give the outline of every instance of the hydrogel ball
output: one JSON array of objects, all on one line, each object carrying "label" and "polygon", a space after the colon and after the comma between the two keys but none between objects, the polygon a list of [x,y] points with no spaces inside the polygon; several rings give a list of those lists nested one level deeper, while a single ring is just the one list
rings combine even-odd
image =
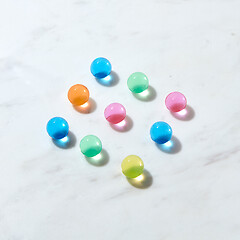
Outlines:
[{"label": "hydrogel ball", "polygon": [[92,73],[94,77],[99,78],[103,78],[107,76],[111,73],[112,68],[111,64],[108,59],[101,57],[97,58],[92,62],[90,69]]},{"label": "hydrogel ball", "polygon": [[76,106],[78,106],[82,105],[88,101],[89,99],[89,92],[88,88],[83,85],[79,84],[76,84],[71,87],[68,92],[68,98],[71,103]]},{"label": "hydrogel ball", "polygon": [[129,178],[135,178],[142,174],[144,169],[144,165],[142,159],[139,157],[135,155],[129,155],[123,160],[121,165],[122,171],[125,176]]},{"label": "hydrogel ball", "polygon": [[50,119],[47,124],[47,131],[50,137],[52,137],[54,139],[61,139],[67,136],[69,132],[69,126],[66,120],[60,117],[55,117],[51,119]]},{"label": "hydrogel ball", "polygon": [[149,85],[149,81],[147,77],[144,73],[138,72],[134,72],[136,73],[131,74],[129,78],[128,79],[127,84],[129,89],[134,93],[140,93],[147,89]]},{"label": "hydrogel ball", "polygon": [[115,124],[119,123],[125,119],[126,115],[126,110],[124,106],[122,104],[118,103],[112,103],[106,107],[104,113],[104,115],[107,121],[113,124]]},{"label": "hydrogel ball", "polygon": [[124,120],[126,116],[126,111],[123,105],[119,103],[113,103],[109,105],[105,108],[104,115],[107,121],[113,124],[116,124]]},{"label": "hydrogel ball", "polygon": [[100,153],[102,150],[102,145],[101,141],[97,136],[93,135],[88,135],[83,138],[82,139],[80,143],[80,147],[81,151],[85,156],[89,157],[93,157]]},{"label": "hydrogel ball", "polygon": [[160,121],[153,124],[150,130],[151,139],[155,142],[159,144],[163,144],[167,142],[171,139],[172,135],[172,129],[169,124],[165,123],[167,122]]},{"label": "hydrogel ball", "polygon": [[182,93],[178,92],[172,92],[166,97],[165,101],[166,107],[172,112],[178,112],[186,108],[187,102],[186,98]]}]

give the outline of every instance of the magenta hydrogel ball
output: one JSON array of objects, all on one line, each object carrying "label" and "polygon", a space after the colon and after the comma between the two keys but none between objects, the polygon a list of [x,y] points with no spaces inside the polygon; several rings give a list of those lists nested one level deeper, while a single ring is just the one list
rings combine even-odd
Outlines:
[{"label": "magenta hydrogel ball", "polygon": [[105,108],[104,115],[107,121],[113,124],[116,124],[120,122],[125,119],[126,115],[126,111],[123,105],[119,103],[113,103],[109,105]]},{"label": "magenta hydrogel ball", "polygon": [[166,97],[165,101],[166,107],[172,112],[178,112],[186,108],[187,102],[186,98],[182,93],[178,92],[172,92]]}]

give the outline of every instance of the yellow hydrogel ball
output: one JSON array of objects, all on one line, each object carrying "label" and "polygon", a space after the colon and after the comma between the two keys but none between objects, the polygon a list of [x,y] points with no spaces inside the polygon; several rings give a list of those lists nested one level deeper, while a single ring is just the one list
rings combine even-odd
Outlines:
[{"label": "yellow hydrogel ball", "polygon": [[135,178],[142,174],[143,172],[144,166],[143,162],[141,158],[135,155],[129,155],[123,160],[121,165],[123,174],[127,177],[130,178]]}]

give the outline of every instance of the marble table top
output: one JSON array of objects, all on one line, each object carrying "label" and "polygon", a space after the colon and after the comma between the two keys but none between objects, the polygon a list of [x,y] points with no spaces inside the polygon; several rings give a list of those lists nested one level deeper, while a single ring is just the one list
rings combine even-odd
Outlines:
[{"label": "marble table top", "polygon": [[[97,0],[1,0],[0,5],[0,147],[0,240],[119,240],[123,239],[160,240],[240,240],[240,234],[240,99],[240,1],[236,0]],[[63,116],[70,124],[69,143],[65,149],[55,144],[46,133],[46,123],[53,116]],[[80,152],[79,145],[81,138],[88,134],[97,135],[102,140],[103,150],[100,161],[95,162],[85,158]],[[74,109],[67,99],[67,92],[70,86],[77,83],[85,84],[89,89],[91,97],[89,110]],[[113,102],[121,102],[127,109],[127,125],[123,128],[111,128],[103,116],[104,107]],[[146,170],[139,180],[127,180],[121,172],[121,160],[129,154],[139,155],[144,162]],[[92,60],[100,56],[108,58],[113,65],[112,82],[107,86],[93,78],[89,70]],[[149,129],[155,121],[167,121],[172,127],[174,135],[171,146],[157,146],[150,139]],[[129,75],[137,71],[145,72],[151,82],[148,95],[136,98],[128,89],[126,82]],[[189,104],[184,115],[171,115],[164,105],[165,96],[172,91],[180,91],[186,95]]]}]

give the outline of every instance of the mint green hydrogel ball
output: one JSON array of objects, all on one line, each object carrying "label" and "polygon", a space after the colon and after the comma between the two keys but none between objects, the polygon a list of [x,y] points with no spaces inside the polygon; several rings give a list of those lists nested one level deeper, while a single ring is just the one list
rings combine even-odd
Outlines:
[{"label": "mint green hydrogel ball", "polygon": [[134,93],[140,93],[147,89],[149,85],[149,81],[147,77],[144,73],[138,72],[134,72],[136,73],[131,74],[129,78],[128,79],[127,84],[129,89]]},{"label": "mint green hydrogel ball", "polygon": [[85,156],[89,157],[93,157],[100,153],[102,149],[102,144],[99,138],[93,135],[88,135],[83,138],[82,139],[80,143],[80,147],[81,151]]}]

